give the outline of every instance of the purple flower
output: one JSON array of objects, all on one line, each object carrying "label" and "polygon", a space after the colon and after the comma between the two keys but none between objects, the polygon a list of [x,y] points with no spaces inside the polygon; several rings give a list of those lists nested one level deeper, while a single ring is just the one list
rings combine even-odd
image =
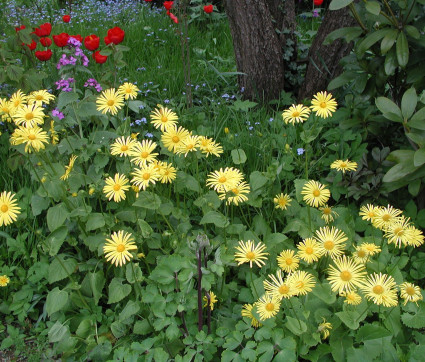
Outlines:
[{"label": "purple flower", "polygon": [[56,117],[60,120],[61,120],[65,117],[63,113],[61,112],[56,108],[52,111],[52,116]]},{"label": "purple flower", "polygon": [[298,148],[297,150],[297,154],[300,155],[301,155],[306,151],[302,148]]},{"label": "purple flower", "polygon": [[312,16],[315,17],[319,17],[319,13],[317,9],[314,9],[313,12]]},{"label": "purple flower", "polygon": [[85,82],[84,87],[88,87],[90,86],[95,88],[97,92],[103,91],[102,90],[102,88],[98,82],[93,78],[90,78]]},{"label": "purple flower", "polygon": [[57,89],[62,91],[65,92],[70,92],[72,91],[71,84],[75,82],[75,79],[73,78],[70,78],[66,79],[62,79],[56,82]]}]

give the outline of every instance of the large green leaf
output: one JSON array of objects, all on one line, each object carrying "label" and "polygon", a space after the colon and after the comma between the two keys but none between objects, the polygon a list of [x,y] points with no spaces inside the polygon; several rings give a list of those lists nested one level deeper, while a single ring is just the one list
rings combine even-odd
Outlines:
[{"label": "large green leaf", "polygon": [[89,215],[86,225],[86,231],[90,231],[98,229],[104,226],[105,224],[105,220],[104,216],[100,213],[94,213]]},{"label": "large green leaf", "polygon": [[408,123],[409,126],[420,130],[425,130],[425,107],[423,107],[413,115],[411,119]]},{"label": "large green leaf", "polygon": [[406,36],[404,32],[400,32],[398,37],[397,39],[396,48],[397,60],[400,66],[403,68],[407,65],[409,58],[409,51],[408,42]]},{"label": "large green leaf", "polygon": [[50,231],[53,231],[62,226],[67,217],[68,217],[69,213],[66,209],[65,205],[62,203],[59,204],[50,208],[49,209],[47,213],[47,224]]},{"label": "large green leaf", "polygon": [[381,6],[379,2],[371,0],[370,0],[365,3],[365,7],[368,12],[372,14],[377,16],[379,15],[381,10]]},{"label": "large green leaf", "polygon": [[404,93],[402,98],[401,105],[401,111],[403,116],[405,120],[409,119],[413,114],[415,110],[417,103],[417,96],[416,91],[414,87],[411,87]]},{"label": "large green leaf", "polygon": [[154,193],[152,193],[147,191],[143,191],[139,193],[139,196],[133,206],[140,207],[153,210],[157,210],[160,207],[161,203],[159,196]]},{"label": "large green leaf", "polygon": [[234,164],[239,165],[239,164],[243,164],[246,162],[247,158],[247,157],[243,149],[233,149],[231,152],[231,156]]},{"label": "large green leaf", "polygon": [[53,232],[46,238],[45,243],[48,246],[49,250],[49,254],[50,256],[54,256],[59,252],[60,248],[62,245],[67,236],[68,236],[69,232],[68,228],[66,226],[62,226],[58,228]]},{"label": "large green leaf", "polygon": [[389,99],[385,97],[380,97],[376,98],[375,103],[378,108],[382,113],[384,117],[394,122],[401,122],[403,121],[402,114],[400,109],[394,102]]},{"label": "large green leaf", "polygon": [[398,36],[399,31],[395,29],[391,29],[391,31],[382,39],[381,44],[381,52],[382,54],[386,54],[393,46]]},{"label": "large green leaf", "polygon": [[74,272],[77,265],[77,262],[73,259],[69,258],[65,260],[63,254],[60,255],[58,255],[54,258],[49,266],[48,276],[48,280],[50,284],[63,279],[67,277]]},{"label": "large green leaf", "polygon": [[387,53],[387,54],[385,58],[384,66],[385,74],[388,75],[392,75],[395,71],[398,65],[396,57],[396,52],[394,48]]},{"label": "large green leaf", "polygon": [[419,148],[416,152],[415,150],[414,159],[414,166],[417,167],[421,166],[421,165],[425,164],[425,148]]},{"label": "large green leaf", "polygon": [[381,326],[372,324],[367,324],[369,325],[365,325],[359,329],[356,335],[356,342],[359,343],[368,340],[376,339],[390,336],[393,334],[385,328]]},{"label": "large green leaf", "polygon": [[332,0],[329,6],[329,9],[332,10],[338,10],[343,8],[347,6],[353,2],[355,0]]},{"label": "large green leaf", "polygon": [[391,29],[379,29],[381,30],[374,31],[367,35],[359,44],[356,50],[356,52],[359,57],[363,56],[363,54],[377,42],[391,32]]},{"label": "large green leaf", "polygon": [[88,278],[90,285],[91,290],[95,304],[98,304],[99,300],[100,299],[102,295],[102,291],[105,284],[105,279],[102,271],[99,271],[95,273],[88,273]]},{"label": "large green leaf", "polygon": [[62,291],[57,287],[56,287],[48,293],[46,300],[46,310],[49,316],[50,316],[54,313],[62,309],[66,304],[68,300],[68,293],[62,290]]},{"label": "large green leaf", "polygon": [[230,224],[228,218],[221,213],[216,211],[208,211],[203,217],[199,223],[200,225],[211,223],[221,228],[227,227]]},{"label": "large green leaf", "polygon": [[363,30],[359,27],[344,27],[346,28],[341,28],[333,31],[329,34],[328,34],[323,43],[323,45],[328,45],[340,38],[344,38],[347,42],[350,42],[362,34]]},{"label": "large green leaf", "polygon": [[119,317],[119,321],[123,322],[127,319],[136,314],[140,309],[140,304],[137,302],[130,300],[129,300],[123,310],[120,312]]},{"label": "large green leaf", "polygon": [[414,165],[413,160],[413,153],[412,155],[412,159],[405,163],[400,163],[394,166],[384,175],[383,182],[390,183],[388,182],[393,182],[397,181],[414,172],[418,168]]},{"label": "large green leaf", "polygon": [[123,284],[121,283],[125,280],[121,278],[114,278],[109,285],[108,294],[109,298],[107,303],[109,304],[116,303],[120,301],[130,294],[131,290],[131,286],[128,284]]},{"label": "large green leaf", "polygon": [[285,324],[285,328],[286,327],[293,333],[297,335],[301,335],[303,333],[307,331],[307,326],[305,322],[301,320],[288,316],[286,317],[287,321]]}]

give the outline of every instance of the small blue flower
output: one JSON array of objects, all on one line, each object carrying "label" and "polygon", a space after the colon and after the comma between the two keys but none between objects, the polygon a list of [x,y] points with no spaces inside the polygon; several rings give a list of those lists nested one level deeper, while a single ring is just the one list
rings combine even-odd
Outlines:
[{"label": "small blue flower", "polygon": [[298,148],[297,150],[297,154],[300,155],[301,155],[306,151],[302,148]]},{"label": "small blue flower", "polygon": [[146,135],[145,136],[149,138],[153,138],[153,134],[151,133],[146,133]]}]

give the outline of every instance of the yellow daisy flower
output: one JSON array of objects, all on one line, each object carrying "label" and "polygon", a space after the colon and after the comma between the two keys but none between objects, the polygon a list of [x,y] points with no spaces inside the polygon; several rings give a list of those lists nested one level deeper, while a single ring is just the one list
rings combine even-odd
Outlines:
[{"label": "yellow daisy flower", "polygon": [[233,189],[243,180],[243,176],[241,172],[237,169],[227,167],[223,170],[222,168],[209,174],[206,181],[206,186],[212,188],[218,192],[225,192],[229,191]]},{"label": "yellow daisy flower", "polygon": [[167,108],[165,108],[161,105],[158,105],[159,108],[157,108],[150,114],[151,122],[155,128],[160,129],[162,133],[163,132],[167,131],[170,127],[173,128],[177,128],[178,118],[178,116],[171,110]]},{"label": "yellow daisy flower", "polygon": [[281,193],[277,195],[276,195],[273,201],[276,206],[274,207],[277,209],[286,210],[288,206],[290,206],[292,200],[288,194],[285,194]]},{"label": "yellow daisy flower", "polygon": [[51,94],[46,90],[37,90],[39,91],[35,91],[31,92],[27,99],[28,104],[36,103],[39,107],[43,104],[49,104],[50,102],[51,101],[55,99],[55,95]]},{"label": "yellow daisy flower", "polygon": [[199,147],[199,137],[194,135],[190,135],[183,139],[180,143],[176,148],[175,153],[178,154],[182,154],[186,157],[189,152],[193,152],[197,150],[197,147]]},{"label": "yellow daisy flower", "polygon": [[209,155],[213,155],[219,158],[221,153],[223,153],[223,149],[221,145],[217,143],[212,139],[204,136],[199,136],[199,148],[204,155],[205,153],[207,158]]},{"label": "yellow daisy flower", "polygon": [[157,169],[156,169],[154,164],[150,163],[151,164],[146,165],[139,169],[136,168],[135,171],[131,174],[135,177],[130,181],[135,185],[144,190],[151,184],[155,184],[159,179],[160,178],[160,174]]},{"label": "yellow daisy flower", "polygon": [[357,167],[358,166],[356,162],[352,161],[349,161],[348,159],[344,161],[342,160],[337,160],[333,162],[330,166],[331,169],[336,169],[337,171],[341,171],[344,173],[347,171],[356,171]]},{"label": "yellow daisy flower", "polygon": [[422,296],[420,288],[411,283],[405,282],[400,285],[400,296],[404,301],[403,305],[405,305],[409,302],[413,302],[417,304],[418,299],[419,300],[423,300],[423,296]]},{"label": "yellow daisy flower", "polygon": [[242,309],[241,313],[242,317],[247,317],[251,319],[251,327],[252,325],[255,329],[263,325],[253,316],[252,310],[254,307],[254,305],[252,304],[245,304]]},{"label": "yellow daisy flower", "polygon": [[12,121],[12,117],[14,113],[14,111],[10,103],[7,99],[3,98],[4,99],[0,99],[0,111],[1,121],[5,122],[10,122]]},{"label": "yellow daisy flower", "polygon": [[312,102],[311,100],[312,105],[311,108],[313,112],[316,112],[316,116],[318,116],[326,119],[327,118],[332,115],[332,113],[336,111],[337,103],[332,97],[332,94],[328,94],[325,90],[325,92],[319,92],[314,96]]},{"label": "yellow daisy flower", "polygon": [[377,211],[376,212],[376,216],[374,217],[372,221],[372,225],[377,228],[385,231],[391,224],[395,222],[402,213],[402,211],[393,207],[389,205],[386,207],[379,207]]},{"label": "yellow daisy flower", "polygon": [[365,248],[363,246],[360,245],[355,247],[355,249],[356,249],[352,256],[355,261],[360,264],[365,264],[368,260],[370,254],[369,251]]},{"label": "yellow daisy flower", "polygon": [[348,239],[343,231],[342,231],[334,227],[333,226],[330,230],[328,226],[324,226],[326,227],[321,228],[315,232],[316,234],[315,238],[320,244],[320,251],[324,254],[329,255],[333,258],[339,257],[343,254],[344,246],[345,248],[345,243]]},{"label": "yellow daisy flower", "polygon": [[21,209],[17,204],[17,200],[13,198],[16,196],[10,192],[3,191],[0,195],[0,226],[6,226],[16,221]]},{"label": "yellow daisy flower", "polygon": [[328,322],[327,323],[325,318],[321,318],[323,319],[323,322],[319,324],[317,331],[318,332],[322,334],[322,338],[325,339],[327,339],[328,338],[330,334],[330,330],[332,329],[332,324]]},{"label": "yellow daisy flower", "polygon": [[361,243],[359,246],[367,251],[369,255],[373,256],[381,251],[380,247],[372,243]]},{"label": "yellow daisy flower", "polygon": [[395,244],[395,246],[399,248],[409,245],[410,235],[409,230],[410,222],[410,218],[406,218],[403,216],[399,217],[385,229],[384,237],[388,239],[387,240],[389,244]]},{"label": "yellow daisy flower", "polygon": [[208,306],[209,305],[211,312],[214,308],[214,304],[219,301],[218,300],[215,295],[214,292],[210,291],[209,293],[210,299],[209,304],[208,301],[208,299],[206,295],[205,297],[204,295],[203,300],[205,303],[203,306],[204,308]]},{"label": "yellow daisy flower", "polygon": [[25,104],[26,104],[27,99],[27,95],[26,95],[20,90],[18,90],[12,95],[9,101],[12,109],[12,112],[16,111],[19,107]]},{"label": "yellow daisy flower", "polygon": [[159,181],[162,183],[172,183],[176,178],[176,170],[172,165],[172,163],[170,163],[158,161],[158,162],[154,163],[156,169],[158,170],[159,174]]},{"label": "yellow daisy flower", "polygon": [[0,275],[0,287],[5,287],[9,284],[10,280],[8,276],[4,275]]},{"label": "yellow daisy flower", "polygon": [[72,155],[67,166],[65,166],[65,173],[59,178],[62,180],[66,180],[68,179],[71,172],[74,166],[75,162],[75,161],[78,157],[79,156]]},{"label": "yellow daisy flower", "polygon": [[307,238],[301,242],[297,245],[298,251],[297,255],[303,260],[309,264],[318,261],[318,260],[322,255],[322,250],[319,243],[314,239],[312,238]]},{"label": "yellow daisy flower", "polygon": [[134,240],[131,233],[129,233],[122,231],[115,232],[111,235],[111,239],[106,239],[107,243],[103,246],[103,250],[107,261],[109,261],[116,266],[122,266],[134,256],[130,253],[130,250],[137,250],[137,246],[134,244]]},{"label": "yellow daisy flower", "polygon": [[280,268],[286,272],[292,272],[298,269],[299,263],[299,257],[295,255],[295,251],[287,249],[281,252],[279,256],[277,257],[277,261]]},{"label": "yellow daisy flower", "polygon": [[253,241],[249,240],[245,242],[243,241],[239,241],[239,246],[235,248],[238,252],[235,253],[235,259],[239,266],[240,265],[246,263],[250,264],[251,269],[254,262],[260,269],[264,265],[267,258],[268,253],[264,252],[266,246],[260,241],[256,246]]},{"label": "yellow daisy flower", "polygon": [[42,107],[35,104],[31,105],[23,105],[19,108],[18,108],[16,112],[13,116],[14,121],[17,126],[22,125],[28,128],[44,124],[44,113]]},{"label": "yellow daisy flower", "polygon": [[319,210],[322,212],[321,217],[324,221],[325,219],[326,224],[328,224],[334,221],[335,217],[340,216],[334,211],[333,211],[332,207],[327,204],[326,203],[323,207],[319,207]]},{"label": "yellow daisy flower", "polygon": [[360,295],[354,290],[352,291],[344,291],[340,292],[340,296],[345,297],[344,303],[351,305],[358,305],[360,304],[362,299]]},{"label": "yellow daisy flower", "polygon": [[175,153],[182,143],[183,140],[192,134],[189,131],[182,127],[178,127],[180,128],[170,126],[170,127],[167,128],[161,136],[161,140],[163,144],[168,150],[173,152],[174,153]]},{"label": "yellow daisy flower", "polygon": [[301,193],[303,195],[303,199],[308,205],[312,207],[316,207],[325,205],[328,201],[330,197],[330,192],[325,186],[318,182],[313,180],[309,180],[303,187]]},{"label": "yellow daisy flower", "polygon": [[137,93],[139,90],[137,86],[131,83],[127,82],[126,82],[118,88],[117,93],[121,95],[123,95],[126,100],[130,99],[134,99],[137,97]]},{"label": "yellow daisy flower", "polygon": [[129,191],[130,185],[128,185],[128,180],[123,174],[116,173],[114,177],[115,178],[109,177],[105,180],[106,185],[104,186],[103,191],[108,199],[109,201],[113,198],[115,202],[119,202],[126,199],[125,191]]},{"label": "yellow daisy flower", "polygon": [[267,294],[265,294],[255,303],[256,309],[261,319],[261,320],[265,320],[275,316],[279,311],[280,307],[280,300],[277,298],[271,295]]},{"label": "yellow daisy flower", "polygon": [[376,305],[382,305],[386,307],[390,307],[398,305],[396,285],[394,278],[386,274],[378,273],[380,274],[374,273],[375,274],[369,275],[367,279],[361,287],[361,289],[365,295],[368,300],[372,300]]},{"label": "yellow daisy flower", "polygon": [[244,181],[238,183],[235,187],[230,190],[226,192],[223,191],[219,192],[219,199],[222,200],[226,199],[226,204],[228,205],[232,203],[236,205],[237,206],[241,203],[242,203],[248,200],[248,195],[250,191],[250,186]]},{"label": "yellow daisy flower", "polygon": [[282,114],[283,119],[285,123],[286,124],[290,123],[294,125],[296,124],[294,123],[302,123],[306,120],[308,119],[310,113],[310,109],[301,104],[295,105],[293,104],[289,109],[285,110]]},{"label": "yellow daisy flower", "polygon": [[417,247],[421,246],[424,242],[424,237],[423,232],[412,225],[408,226],[407,231],[406,231],[409,236],[407,244],[410,246]]},{"label": "yellow daisy flower", "polygon": [[157,155],[159,154],[154,152],[154,151],[157,146],[157,144],[151,140],[144,140],[141,142],[137,142],[132,148],[130,152],[131,161],[140,167],[146,165],[151,162],[154,162]]},{"label": "yellow daisy flower", "polygon": [[344,256],[336,258],[333,260],[336,267],[330,264],[328,272],[329,276],[327,279],[329,280],[332,290],[332,291],[340,293],[344,291],[353,291],[355,286],[360,287],[362,284],[366,275],[366,273],[364,265],[356,263],[354,260],[343,255]]},{"label": "yellow daisy flower", "polygon": [[123,95],[115,91],[115,88],[111,88],[103,91],[102,94],[97,97],[96,103],[98,111],[102,112],[102,114],[111,113],[112,115],[116,115],[120,109],[124,106],[124,99]]},{"label": "yellow daisy flower", "polygon": [[270,294],[280,300],[284,298],[289,298],[293,296],[295,291],[294,291],[292,286],[285,280],[283,278],[281,269],[276,272],[276,276],[270,273],[268,276],[272,281],[264,280],[263,285],[265,290],[267,294]]},{"label": "yellow daisy flower", "polygon": [[313,275],[305,271],[298,270],[288,275],[287,279],[287,283],[291,286],[289,287],[294,290],[294,295],[305,295],[310,292],[311,292],[315,285],[315,280]]},{"label": "yellow daisy flower", "polygon": [[48,144],[49,137],[45,131],[38,127],[27,128],[22,126],[18,127],[11,136],[10,141],[12,145],[19,145],[25,143],[25,152],[29,153],[33,150],[37,152],[45,148],[44,143]]},{"label": "yellow daisy flower", "polygon": [[359,215],[361,216],[363,220],[369,221],[373,221],[373,220],[376,216],[379,209],[379,207],[377,207],[371,204],[369,204],[362,206],[360,209]]},{"label": "yellow daisy flower", "polygon": [[115,141],[111,146],[111,154],[114,155],[118,155],[121,157],[126,156],[130,156],[131,152],[137,143],[138,142],[129,136],[125,138],[123,135],[122,137],[115,139]]}]

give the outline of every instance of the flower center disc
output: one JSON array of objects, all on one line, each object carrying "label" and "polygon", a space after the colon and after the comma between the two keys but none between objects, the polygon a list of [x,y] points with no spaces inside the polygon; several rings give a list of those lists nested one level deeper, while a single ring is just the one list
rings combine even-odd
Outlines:
[{"label": "flower center disc", "polygon": [[331,214],[331,209],[329,208],[324,208],[323,211],[324,214],[327,215]]},{"label": "flower center disc", "polygon": [[294,111],[292,115],[292,117],[294,117],[295,118],[300,116],[300,113],[298,111]]},{"label": "flower center disc", "polygon": [[340,278],[344,281],[348,281],[352,279],[352,276],[350,272],[348,271],[342,271],[340,274]]},{"label": "flower center disc", "polygon": [[246,253],[246,258],[250,260],[253,260],[255,257],[255,253],[251,251]]},{"label": "flower center disc", "polygon": [[343,161],[340,165],[341,168],[346,168],[347,166],[348,165],[344,162]]},{"label": "flower center disc", "polygon": [[284,284],[280,286],[278,290],[280,294],[284,295],[288,293],[289,291],[289,287],[286,285]]},{"label": "flower center disc", "polygon": [[28,137],[28,139],[32,141],[36,139],[36,136],[32,134],[31,133]]},{"label": "flower center disc", "polygon": [[231,190],[233,193],[233,194],[238,195],[239,194],[239,190],[236,188],[235,188]]},{"label": "flower center disc", "polygon": [[117,244],[117,252],[121,252],[125,251],[125,246],[123,244],[119,244],[118,246]]},{"label": "flower center disc", "polygon": [[382,294],[384,292],[384,288],[380,285],[375,285],[377,286],[374,286],[372,290],[373,290],[373,293],[378,294]]},{"label": "flower center disc", "polygon": [[143,178],[144,180],[148,180],[150,177],[150,173],[144,173]]},{"label": "flower center disc", "polygon": [[313,248],[311,247],[307,247],[305,250],[306,254],[310,255],[313,254]]},{"label": "flower center disc", "polygon": [[292,264],[293,262],[292,258],[288,258],[285,260],[286,264],[287,266],[288,264],[288,266]]},{"label": "flower center disc", "polygon": [[145,151],[141,153],[141,157],[143,158],[147,158],[149,155],[149,153]]},{"label": "flower center disc", "polygon": [[382,220],[386,222],[390,220],[390,215],[388,214],[386,214],[382,216]]},{"label": "flower center disc", "polygon": [[119,191],[121,187],[119,184],[115,184],[113,187],[114,191]]},{"label": "flower center disc", "polygon": [[366,252],[363,250],[359,250],[357,253],[358,257],[363,258],[366,256]]},{"label": "flower center disc", "polygon": [[173,136],[172,138],[172,142],[177,143],[180,141],[179,137],[177,136]]},{"label": "flower center disc", "polygon": [[116,103],[115,102],[114,100],[108,100],[107,103],[107,105],[111,107],[112,106]]},{"label": "flower center disc", "polygon": [[123,145],[122,147],[121,145],[121,151],[125,152],[126,151],[128,150],[128,146],[127,145]]},{"label": "flower center disc", "polygon": [[295,285],[297,289],[302,289],[304,286],[304,282],[300,281],[298,281]]},{"label": "flower center disc", "polygon": [[5,204],[1,206],[1,211],[4,213],[6,213],[8,210],[9,209],[7,205],[5,205]]},{"label": "flower center disc", "polygon": [[25,115],[26,120],[31,120],[35,117],[34,116],[32,112],[28,113]]},{"label": "flower center disc", "polygon": [[326,102],[321,102],[320,105],[321,108],[326,108]]},{"label": "flower center disc", "polygon": [[406,292],[409,296],[413,296],[415,293],[415,289],[412,287],[408,287],[406,288]]},{"label": "flower center disc", "polygon": [[399,227],[398,227],[394,230],[394,234],[398,236],[402,236],[404,233],[403,229]]},{"label": "flower center disc", "polygon": [[168,116],[167,118],[164,114],[161,118],[161,121],[164,123],[168,121]]},{"label": "flower center disc", "polygon": [[316,197],[320,196],[320,191],[318,190],[314,190],[313,193],[314,196]]},{"label": "flower center disc", "polygon": [[332,250],[333,249],[335,245],[333,241],[326,241],[323,246],[324,246],[324,248],[328,250]]},{"label": "flower center disc", "polygon": [[226,178],[225,176],[221,176],[218,181],[220,183],[225,183],[227,179]]},{"label": "flower center disc", "polygon": [[272,312],[274,309],[274,304],[272,303],[267,303],[265,307],[266,310],[270,312]]}]

